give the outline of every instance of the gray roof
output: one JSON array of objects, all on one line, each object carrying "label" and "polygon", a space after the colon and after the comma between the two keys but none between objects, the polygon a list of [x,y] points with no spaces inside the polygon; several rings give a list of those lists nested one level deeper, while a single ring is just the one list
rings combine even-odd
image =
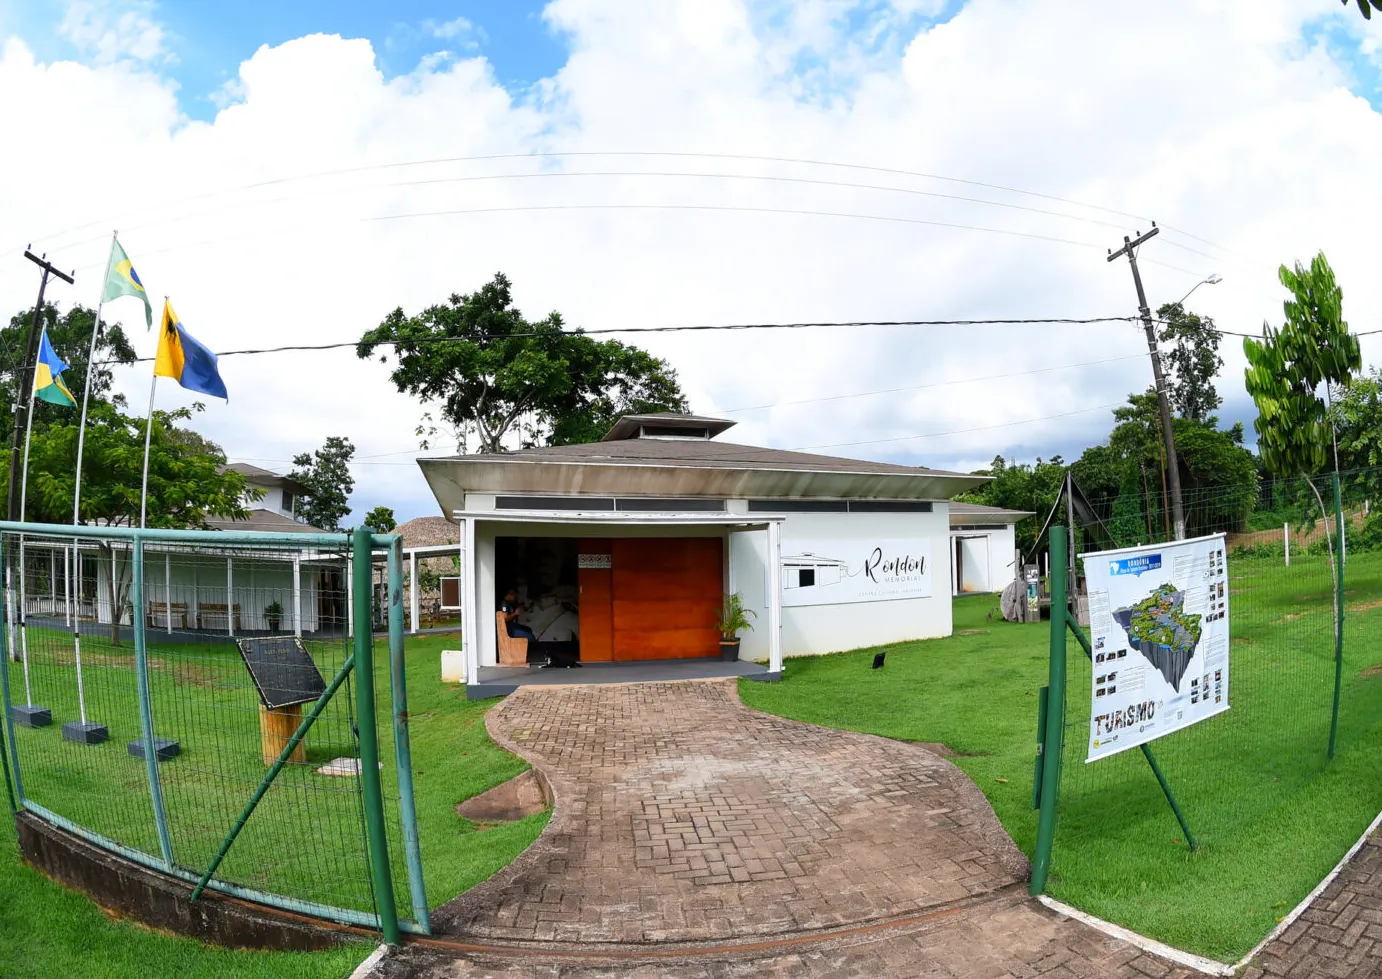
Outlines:
[{"label": "gray roof", "polygon": [[295,492],[306,493],[306,487],[296,480],[288,476],[284,476],[248,463],[237,462],[228,464],[224,468],[228,471],[238,472],[246,477],[247,481],[263,485],[286,488]]},{"label": "gray roof", "polygon": [[657,413],[623,415],[603,438],[605,442],[637,438],[643,426],[654,426],[665,428],[695,431],[708,430],[711,438],[715,437],[738,423],[732,420],[670,412],[658,412]]},{"label": "gray roof", "polygon": [[288,517],[274,511],[256,508],[250,510],[248,520],[239,520],[224,518],[207,519],[208,526],[215,530],[260,531],[287,533],[324,533],[321,529]]},{"label": "gray roof", "polygon": [[644,496],[788,499],[800,498],[942,500],[985,483],[990,477],[702,439],[633,438],[580,445],[541,447],[506,453],[421,459],[417,460],[445,514],[463,509],[465,493]]},{"label": "gray roof", "polygon": [[969,502],[952,500],[949,504],[950,521],[952,525],[970,523],[1002,524],[1013,523],[1022,518],[1035,515],[1032,511],[1013,510],[983,505]]}]

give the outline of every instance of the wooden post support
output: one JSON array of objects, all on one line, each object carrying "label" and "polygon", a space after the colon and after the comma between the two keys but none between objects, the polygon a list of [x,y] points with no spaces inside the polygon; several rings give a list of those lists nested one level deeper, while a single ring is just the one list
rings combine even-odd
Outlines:
[{"label": "wooden post support", "polygon": [[[264,764],[271,765],[275,762],[302,721],[302,705],[298,704],[270,710],[261,704],[259,708],[261,733],[261,758]],[[287,760],[292,763],[302,764],[306,762],[305,744],[299,743]]]}]

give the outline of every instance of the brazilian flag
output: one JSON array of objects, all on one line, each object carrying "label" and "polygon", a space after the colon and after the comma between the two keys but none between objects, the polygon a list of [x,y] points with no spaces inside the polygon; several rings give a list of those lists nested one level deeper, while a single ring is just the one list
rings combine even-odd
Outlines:
[{"label": "brazilian flag", "polygon": [[143,300],[146,311],[146,324],[151,328],[152,319],[151,304],[146,290],[132,264],[118,240],[113,240],[111,254],[109,259],[107,280],[103,288],[101,300],[106,302],[122,296],[134,296]]},{"label": "brazilian flag", "polygon": [[56,353],[52,347],[45,326],[41,336],[35,371],[34,396],[54,404],[66,406],[75,406],[75,399],[60,375],[69,367]]}]

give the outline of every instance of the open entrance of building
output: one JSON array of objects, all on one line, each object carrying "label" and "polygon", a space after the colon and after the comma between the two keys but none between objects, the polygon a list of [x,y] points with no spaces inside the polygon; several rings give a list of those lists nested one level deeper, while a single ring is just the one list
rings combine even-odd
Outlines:
[{"label": "open entrance of building", "polygon": [[501,600],[512,590],[521,610],[515,622],[531,631],[527,661],[534,663],[571,658],[584,663],[611,663],[719,657],[717,618],[724,590],[725,558],[723,537],[629,537],[595,538],[495,536],[495,596]]}]

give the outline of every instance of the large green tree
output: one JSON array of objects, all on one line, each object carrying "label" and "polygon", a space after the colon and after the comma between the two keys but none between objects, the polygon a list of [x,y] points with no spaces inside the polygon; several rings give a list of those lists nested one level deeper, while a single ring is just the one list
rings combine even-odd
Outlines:
[{"label": "large green tree", "polygon": [[[397,308],[377,327],[365,333],[356,349],[360,358],[377,356],[394,367],[390,378],[399,390],[436,407],[438,420],[450,427],[462,452],[473,441],[479,452],[501,452],[506,445],[566,444],[598,440],[621,413],[689,410],[673,369],[663,360],[614,340],[598,341],[578,330],[568,331],[557,311],[535,322],[526,319],[514,304],[510,280],[501,273],[473,294],[453,294],[445,304],[431,306],[412,316]],[[435,435],[435,425],[428,420],[419,433]]]},{"label": "large green tree", "polygon": [[1375,501],[1382,507],[1382,369],[1373,366],[1365,376],[1355,379],[1334,397],[1329,409],[1330,422],[1337,441],[1339,460],[1346,496],[1353,501],[1364,500]]},{"label": "large green tree", "polygon": [[[92,310],[77,304],[60,316],[56,305],[44,304],[40,325],[46,326],[54,351],[72,368],[63,374],[64,381],[80,407],[87,378],[87,363],[95,314]],[[18,382],[15,372],[25,351],[33,312],[32,308],[15,313],[6,325],[0,328],[0,412],[12,425],[13,398]],[[107,397],[113,382],[112,365],[134,363],[136,353],[119,323],[103,322],[96,348],[95,368],[91,373],[92,397]],[[51,421],[61,420],[70,409],[49,404],[37,399],[34,426],[39,428]]]},{"label": "large green tree", "polygon": [[[1323,252],[1318,252],[1308,268],[1297,261],[1293,268],[1279,267],[1279,279],[1291,295],[1283,304],[1285,323],[1279,328],[1264,324],[1263,339],[1244,338],[1247,362],[1245,384],[1257,407],[1258,452],[1266,469],[1279,476],[1301,476],[1315,496],[1325,521],[1326,540],[1337,599],[1341,584],[1333,561],[1334,545],[1329,530],[1327,509],[1314,478],[1332,460],[1336,472],[1340,461],[1337,449],[1329,451],[1334,443],[1329,407],[1334,386],[1347,387],[1361,368],[1360,344],[1343,318],[1342,291]],[[1334,604],[1336,641],[1342,625]]]},{"label": "large green tree", "polygon": [[1038,552],[1037,532],[1060,495],[1067,465],[1059,455],[1047,460],[1037,459],[1033,465],[1014,460],[1006,460],[1001,456],[996,456],[989,468],[978,473],[993,477],[978,489],[961,495],[959,499],[984,505],[1032,512],[1036,516],[1021,519],[1015,526],[1015,543],[1026,558]]},{"label": "large green tree", "polygon": [[[147,525],[160,528],[203,528],[212,517],[243,519],[249,516],[245,504],[246,484],[243,475],[222,469],[223,454],[204,451],[205,440],[188,438],[185,424],[200,407],[154,413],[149,460]],[[91,402],[85,437],[80,521],[85,525],[137,526],[139,522],[145,419],[127,415],[105,399]],[[66,524],[71,522],[78,434],[76,409],[68,407],[66,417],[34,432],[31,446],[27,517],[33,521]],[[117,567],[120,573],[107,576],[111,608],[124,608],[131,583],[128,549],[108,541],[98,543],[105,567]],[[120,642],[119,615],[112,617],[112,641]],[[7,465],[0,486],[7,489]]]},{"label": "large green tree", "polygon": [[365,525],[380,533],[392,533],[397,526],[396,518],[392,508],[382,505],[378,505],[367,514],[364,521]]},{"label": "large green tree", "polygon": [[354,487],[354,480],[348,467],[356,449],[348,437],[331,436],[313,453],[300,453],[293,458],[294,467],[289,476],[306,487],[306,495],[299,498],[296,504],[296,514],[312,526],[331,531],[339,530],[341,521],[350,511],[349,496]]},{"label": "large green tree", "polygon": [[1195,421],[1205,421],[1223,404],[1213,383],[1224,363],[1218,352],[1221,337],[1212,319],[1188,312],[1179,302],[1161,306],[1157,311],[1161,323],[1158,335],[1162,348],[1162,358],[1170,374],[1167,394],[1173,409],[1180,417]]}]

